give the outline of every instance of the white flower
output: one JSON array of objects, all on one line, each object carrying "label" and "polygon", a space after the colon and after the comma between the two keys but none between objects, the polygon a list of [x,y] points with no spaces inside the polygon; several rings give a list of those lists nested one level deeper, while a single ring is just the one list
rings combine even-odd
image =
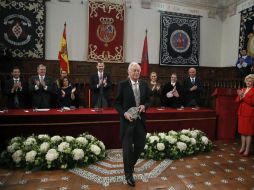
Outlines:
[{"label": "white flower", "polygon": [[21,157],[23,153],[22,150],[18,150],[16,151],[12,154],[12,158],[15,163],[19,163],[21,161]]},{"label": "white flower", "polygon": [[173,144],[177,142],[177,139],[169,135],[164,138],[171,144]]},{"label": "white flower", "polygon": [[157,143],[157,148],[159,151],[163,151],[165,149],[165,145],[162,143]]},{"label": "white flower", "polygon": [[73,142],[71,141],[75,140],[75,138],[71,136],[66,136],[66,141],[69,142]]},{"label": "white flower", "polygon": [[90,149],[95,155],[99,155],[101,151],[100,147],[99,147],[96,145],[91,145]]},{"label": "white flower", "polygon": [[12,144],[13,143],[21,140],[21,137],[15,137],[11,139],[10,143]]},{"label": "white flower", "polygon": [[31,151],[26,153],[26,154],[25,158],[27,162],[33,163],[35,159],[35,157],[37,154],[37,152],[33,150]]},{"label": "white flower", "polygon": [[58,150],[59,152],[63,152],[67,149],[69,148],[69,143],[65,142],[62,142],[62,143],[58,145]]},{"label": "white flower", "polygon": [[186,142],[190,142],[190,138],[188,136],[184,135],[180,135],[180,140]]},{"label": "white flower", "polygon": [[47,154],[45,156],[46,160],[49,161],[53,161],[57,159],[59,154],[55,149],[52,149],[48,150]]},{"label": "white flower", "polygon": [[209,140],[208,139],[206,136],[202,136],[201,139],[204,144],[207,145]]},{"label": "white flower", "polygon": [[198,134],[202,133],[201,132],[201,131],[196,129],[196,130],[193,131],[196,132]]},{"label": "white flower", "polygon": [[153,143],[155,141],[159,142],[159,137],[157,136],[150,136],[149,139],[150,143]]},{"label": "white flower", "polygon": [[84,137],[80,137],[76,138],[76,140],[77,142],[82,144],[85,145],[88,143],[87,139]]},{"label": "white flower", "polygon": [[25,146],[29,146],[33,144],[36,144],[36,139],[32,137],[28,137],[24,143]]},{"label": "white flower", "polygon": [[7,149],[8,152],[13,153],[19,146],[19,144],[15,142],[14,143],[8,146]]},{"label": "white flower", "polygon": [[166,133],[160,133],[157,135],[161,137],[161,139],[164,139],[166,135],[164,134]]},{"label": "white flower", "polygon": [[195,131],[191,131],[190,133],[193,138],[196,138],[197,136],[197,132]]},{"label": "white flower", "polygon": [[58,135],[51,137],[51,141],[54,143],[62,140],[62,138]]},{"label": "white flower", "polygon": [[196,139],[192,138],[190,138],[191,144],[194,145],[196,144]]},{"label": "white flower", "polygon": [[74,161],[75,160],[79,160],[83,158],[84,156],[84,151],[81,149],[74,149],[72,152]]},{"label": "white flower", "polygon": [[176,136],[178,133],[176,131],[172,130],[168,132],[169,135]]},{"label": "white flower", "polygon": [[40,134],[39,136],[38,134],[38,139],[49,139],[49,135],[45,134]]},{"label": "white flower", "polygon": [[95,137],[91,135],[87,135],[85,136],[88,140],[89,139],[93,141],[95,138]]},{"label": "white flower", "polygon": [[148,147],[147,143],[144,148],[146,150]]},{"label": "white flower", "polygon": [[186,134],[190,134],[190,130],[188,129],[183,129],[182,128],[181,133]]},{"label": "white flower", "polygon": [[47,152],[50,146],[51,145],[47,142],[43,142],[40,146],[40,149],[39,150],[43,153]]},{"label": "white flower", "polygon": [[151,136],[151,133],[147,133],[146,135],[146,139],[147,138]]},{"label": "white flower", "polygon": [[99,145],[103,151],[104,149],[105,151],[105,146],[103,142],[101,141],[99,141]]},{"label": "white flower", "polygon": [[185,143],[181,142],[177,142],[177,147],[181,152],[185,150],[186,150],[187,146]]}]

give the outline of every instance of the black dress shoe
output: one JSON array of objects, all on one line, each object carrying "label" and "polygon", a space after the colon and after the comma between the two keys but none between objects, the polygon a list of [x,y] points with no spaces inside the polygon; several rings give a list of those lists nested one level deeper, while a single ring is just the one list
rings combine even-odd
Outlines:
[{"label": "black dress shoe", "polygon": [[128,174],[126,177],[127,184],[130,186],[134,187],[135,185],[135,181],[132,174]]},{"label": "black dress shoe", "polygon": [[133,178],[128,178],[130,179],[126,179],[128,185],[134,187],[135,186],[135,182]]}]

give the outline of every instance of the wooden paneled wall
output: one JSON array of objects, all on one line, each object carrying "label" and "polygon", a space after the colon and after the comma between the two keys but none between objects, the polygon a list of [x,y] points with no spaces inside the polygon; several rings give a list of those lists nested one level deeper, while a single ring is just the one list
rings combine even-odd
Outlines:
[{"label": "wooden paneled wall", "polygon": [[[226,67],[222,68],[210,67],[197,67],[197,73],[202,79],[204,83],[205,90],[202,96],[204,106],[213,107],[212,99],[211,95],[215,87],[220,87],[237,88],[243,85],[237,76],[237,72],[235,67]],[[89,83],[89,79],[90,75],[97,72],[96,63],[92,62],[76,61],[70,61],[70,77],[73,82],[79,87],[80,91],[80,99],[85,100],[84,104],[82,100],[81,106],[88,107]],[[31,60],[27,61],[16,61],[11,64],[16,65],[21,68],[22,76],[26,79],[35,74],[37,65],[42,64],[46,65],[47,69],[47,74],[57,79],[59,75],[59,65],[58,61],[54,60]],[[178,76],[178,80],[181,82],[187,75],[188,67],[175,67],[159,66],[159,64],[150,64],[149,66],[150,72],[154,71],[158,73],[159,82],[163,84],[169,81],[171,73],[175,72]],[[127,77],[127,71],[128,63],[105,63],[106,67],[105,70],[111,74],[113,86],[112,95],[112,99],[114,99],[117,88],[117,83]],[[9,73],[2,73],[2,75],[6,75]]]}]

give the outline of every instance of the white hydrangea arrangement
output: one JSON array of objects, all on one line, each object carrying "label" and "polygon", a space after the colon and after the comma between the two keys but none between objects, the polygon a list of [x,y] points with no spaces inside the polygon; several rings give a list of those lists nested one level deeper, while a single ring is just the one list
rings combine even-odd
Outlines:
[{"label": "white hydrangea arrangement", "polygon": [[147,133],[146,139],[146,143],[144,152],[142,153],[142,157],[146,159],[150,159],[159,160],[167,158],[172,159],[178,159],[183,157],[186,156],[195,154],[199,152],[207,152],[211,150],[213,146],[211,140],[210,140],[206,137],[205,133],[199,130],[189,129],[184,129],[178,132],[172,130],[166,133],[152,133],[154,134]]},{"label": "white hydrangea arrangement", "polygon": [[100,141],[90,134],[84,133],[75,138],[71,136],[54,136],[50,137],[48,134],[33,135],[26,138],[22,137],[15,137],[11,139],[6,149],[1,153],[0,158],[0,164],[5,167],[13,168],[17,167],[32,170],[62,168],[60,169],[70,168],[87,165],[103,159],[106,157],[105,146],[102,141]]}]

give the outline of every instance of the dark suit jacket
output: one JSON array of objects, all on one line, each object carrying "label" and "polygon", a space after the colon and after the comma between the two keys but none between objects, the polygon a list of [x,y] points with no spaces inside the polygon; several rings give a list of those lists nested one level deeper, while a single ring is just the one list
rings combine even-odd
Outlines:
[{"label": "dark suit jacket", "polygon": [[[97,88],[97,84],[99,83],[99,78],[98,74],[97,74],[90,76],[90,89],[92,92],[92,105],[93,107],[97,104],[99,96],[100,96],[100,88]],[[104,97],[107,101],[109,106],[110,106],[110,96],[112,84],[110,75],[107,73],[103,72],[103,79],[107,78],[107,86],[102,88],[102,92]]]},{"label": "dark suit jacket", "polygon": [[[136,104],[134,95],[131,82],[129,79],[119,83],[117,96],[115,102],[115,107],[118,112],[120,116],[120,136],[121,140],[124,135],[125,131],[127,127],[133,123],[125,119],[124,114],[128,109],[132,107],[136,107]],[[144,105],[146,109],[149,107],[150,103],[150,90],[147,83],[143,80],[139,80],[140,98],[140,105]],[[145,114],[143,111],[141,114],[141,120],[145,129]]]},{"label": "dark suit jacket", "polygon": [[35,80],[39,80],[39,77],[37,76],[32,76],[29,80],[29,90],[32,94],[32,106],[38,108],[48,108],[52,107],[50,105],[51,94],[55,92],[56,92],[56,87],[55,89],[54,81],[51,77],[47,76],[45,76],[44,80],[47,87],[46,91],[42,86],[41,87],[40,85],[38,90],[35,89]]},{"label": "dark suit jacket", "polygon": [[177,92],[178,90],[179,97],[175,97],[167,98],[166,94],[170,91],[174,89],[174,86],[171,85],[171,82],[169,82],[165,84],[162,90],[162,102],[163,106],[168,107],[178,108],[182,106],[182,88],[178,82],[177,81],[175,85],[176,87]]},{"label": "dark suit jacket", "polygon": [[13,92],[10,90],[12,90],[14,83],[14,81],[12,77],[11,79],[7,80],[5,84],[5,86],[4,93],[8,96],[7,107],[10,108],[17,108],[15,104],[15,96],[17,96],[19,104],[18,108],[24,108],[26,106],[25,101],[27,90],[27,83],[22,79],[20,79],[21,85],[22,85],[22,89],[16,89],[18,90]]},{"label": "dark suit jacket", "polygon": [[[189,103],[194,101],[196,102],[199,107],[200,105],[200,93],[203,92],[203,84],[200,78],[198,77],[195,78],[195,84],[192,84],[191,79],[190,81],[190,77],[186,78],[183,82],[183,88],[185,105],[188,106],[189,106]],[[195,85],[197,86],[197,90],[193,91],[190,91],[190,88],[194,86]]]}]

